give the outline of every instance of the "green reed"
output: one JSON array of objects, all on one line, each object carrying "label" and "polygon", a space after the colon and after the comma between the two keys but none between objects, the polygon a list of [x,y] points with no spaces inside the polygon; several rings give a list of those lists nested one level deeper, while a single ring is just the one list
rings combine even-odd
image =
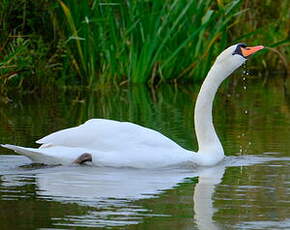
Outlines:
[{"label": "green reed", "polygon": [[65,18],[64,28],[66,27],[65,35],[72,54],[71,58],[76,71],[81,75],[82,82],[90,86],[97,82],[105,82],[115,80],[136,83],[154,82],[158,80],[167,80],[179,78],[189,78],[202,79],[211,64],[211,59],[226,46],[228,42],[227,31],[230,27],[239,13],[240,0],[232,1],[225,5],[208,0],[176,0],[164,1],[158,0],[150,1],[116,0],[112,1],[86,0],[80,1],[72,0],[59,1]]},{"label": "green reed", "polygon": [[35,1],[31,0],[1,0],[0,5],[0,88],[4,88],[8,84],[22,86],[29,89],[43,85],[51,84],[60,86],[71,85],[83,85],[92,87],[99,83],[144,83],[155,84],[162,81],[198,81],[204,78],[213,61],[220,51],[231,44],[242,41],[251,44],[262,44],[271,48],[258,54],[258,58],[251,61],[253,67],[261,69],[261,62],[264,68],[270,71],[284,69],[289,71],[289,13],[290,1],[256,1],[237,0],[233,1],[223,0],[212,1],[208,0],[108,0],[60,0],[56,1],[44,0]]},{"label": "green reed", "polygon": [[290,1],[284,1],[280,0],[274,1],[263,1],[263,7],[261,7],[261,1],[255,0],[257,1],[243,1],[241,7],[245,9],[245,13],[239,16],[239,25],[233,28],[232,32],[235,36],[235,39],[245,40],[255,44],[263,44],[268,48],[264,50],[265,51],[258,54],[262,56],[262,58],[252,60],[252,65],[262,65],[257,63],[262,61],[265,71],[270,72],[274,72],[284,70],[290,74],[290,60],[289,56],[290,48],[290,28],[289,24],[290,12]]}]

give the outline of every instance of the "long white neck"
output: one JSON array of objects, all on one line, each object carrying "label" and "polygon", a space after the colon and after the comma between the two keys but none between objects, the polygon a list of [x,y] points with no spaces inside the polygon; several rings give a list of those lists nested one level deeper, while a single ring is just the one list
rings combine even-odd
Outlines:
[{"label": "long white neck", "polygon": [[213,123],[212,112],[214,98],[218,88],[222,82],[227,76],[233,72],[233,68],[228,68],[220,64],[214,64],[210,70],[207,76],[202,85],[196,101],[194,118],[195,120],[195,130],[197,138],[199,148],[199,152],[207,152],[207,153],[211,152],[211,149],[215,151],[220,150],[218,151],[223,153],[223,149],[215,130]]}]

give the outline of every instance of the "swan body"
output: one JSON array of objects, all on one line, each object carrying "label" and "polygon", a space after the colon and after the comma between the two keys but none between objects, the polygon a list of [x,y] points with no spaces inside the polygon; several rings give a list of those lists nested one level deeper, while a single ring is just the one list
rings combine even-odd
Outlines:
[{"label": "swan body", "polygon": [[27,148],[9,145],[4,145],[3,147],[9,148],[21,153],[29,157],[35,162],[50,164],[70,164],[79,156],[84,153],[90,153],[92,156],[92,163],[98,166],[121,167],[152,168],[189,162],[192,156],[192,152],[184,149],[168,138],[156,131],[128,122],[122,122],[104,119],[92,119],[79,126],[58,131],[47,136],[37,141],[38,144],[43,144],[38,148]]},{"label": "swan body", "polygon": [[214,97],[219,86],[233,71],[244,63],[249,55],[263,48],[262,46],[251,47],[247,47],[243,44],[236,44],[223,51],[217,58],[214,64],[210,70],[202,86],[196,101],[195,112],[195,127],[199,148],[198,152],[193,152],[183,148],[167,137],[156,131],[133,123],[102,119],[92,119],[79,126],[58,131],[35,142],[42,145],[38,148],[29,148],[6,144],[1,146],[29,157],[33,162],[49,164],[60,164],[67,165],[76,162],[83,162],[87,160],[75,161],[85,154],[90,156],[89,160],[92,164],[97,166],[120,167],[149,168],[158,168],[178,165],[199,166],[211,166],[216,164],[224,158],[224,150],[214,129],[212,117],[212,110]]}]

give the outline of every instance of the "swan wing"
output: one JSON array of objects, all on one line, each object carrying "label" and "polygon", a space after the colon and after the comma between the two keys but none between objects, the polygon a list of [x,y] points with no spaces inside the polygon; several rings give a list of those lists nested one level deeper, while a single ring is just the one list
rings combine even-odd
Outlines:
[{"label": "swan wing", "polygon": [[171,140],[157,131],[128,122],[123,122],[105,119],[92,119],[79,126],[58,131],[51,134],[40,139],[35,143],[43,144],[43,147],[48,145],[54,145],[72,147],[82,147],[94,149],[98,149],[100,151],[108,151],[124,149],[136,148],[144,146],[168,148],[170,149],[175,148],[182,148]]}]

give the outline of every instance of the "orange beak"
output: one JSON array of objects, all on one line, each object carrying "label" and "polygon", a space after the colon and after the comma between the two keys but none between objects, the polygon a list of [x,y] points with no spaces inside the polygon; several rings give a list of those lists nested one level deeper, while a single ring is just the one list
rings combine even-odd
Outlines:
[{"label": "orange beak", "polygon": [[244,57],[247,57],[264,48],[264,46],[253,46],[255,47],[250,47],[242,48],[241,46],[241,51]]}]

